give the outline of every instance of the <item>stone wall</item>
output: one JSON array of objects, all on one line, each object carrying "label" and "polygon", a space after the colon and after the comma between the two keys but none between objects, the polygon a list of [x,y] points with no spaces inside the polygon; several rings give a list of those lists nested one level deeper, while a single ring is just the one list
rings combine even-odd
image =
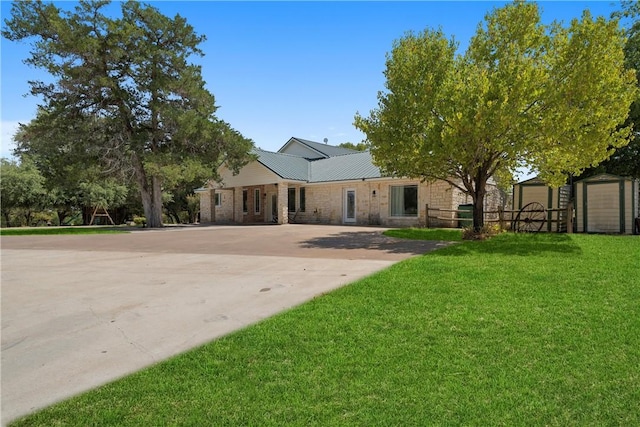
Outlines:
[{"label": "stone wall", "polygon": [[[343,224],[345,194],[347,190],[354,190],[356,194],[356,225],[378,225],[396,227],[424,226],[425,222],[426,205],[448,209],[452,209],[452,189],[448,183],[441,181],[433,183],[421,183],[415,180],[372,180],[347,183],[334,183],[304,186],[306,194],[306,207],[305,212],[298,212],[295,223]],[[404,185],[418,185],[418,214],[414,217],[392,217],[390,209],[390,187]],[[454,226],[454,221],[441,221],[440,226]],[[300,186],[295,186],[298,198]]]},{"label": "stone wall", "polygon": [[213,190],[206,190],[204,191],[198,191],[197,193],[200,199],[200,223],[209,223],[213,221],[211,214],[212,214],[212,205],[211,201],[213,196]]},{"label": "stone wall", "polygon": [[[344,224],[344,198],[347,190],[353,190],[356,194],[356,225],[378,225],[392,227],[423,227],[426,222],[426,207],[455,210],[462,204],[471,204],[471,198],[445,181],[438,181],[431,183],[421,183],[417,180],[397,180],[373,180],[318,184],[282,183],[248,187],[236,187],[232,189],[215,189],[222,199],[221,206],[215,207],[214,216],[215,223],[227,223],[272,222],[275,210],[279,224],[285,224],[294,213],[288,211],[288,188],[296,188],[296,211],[300,208],[299,202],[300,188],[305,187],[305,212],[299,211],[294,218],[295,223]],[[405,217],[391,216],[390,198],[391,186],[418,185],[418,216]],[[456,213],[450,212],[430,213],[441,218],[429,220],[430,227],[457,227]],[[201,222],[210,222],[213,199],[213,191],[200,193],[201,207]],[[490,186],[485,205],[486,210],[495,210],[504,203],[502,195],[495,186]],[[255,188],[260,188],[261,200],[261,211],[259,215],[253,215],[253,198]],[[248,214],[243,212],[242,192],[248,189]],[[273,195],[277,196],[277,205],[274,210],[272,199]]]},{"label": "stone wall", "polygon": [[215,206],[215,223],[228,223],[233,222],[234,218],[233,216],[234,208],[233,202],[234,198],[234,190],[214,190],[220,194],[221,202],[220,206]]}]

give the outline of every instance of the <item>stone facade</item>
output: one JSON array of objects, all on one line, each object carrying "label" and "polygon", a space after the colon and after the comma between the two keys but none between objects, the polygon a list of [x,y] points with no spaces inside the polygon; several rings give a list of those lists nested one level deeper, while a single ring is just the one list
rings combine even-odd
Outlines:
[{"label": "stone facade", "polygon": [[[234,222],[234,190],[229,190],[208,188],[203,191],[199,191],[200,199],[200,223],[229,223]],[[215,193],[217,193],[220,203],[219,205],[215,205]]]},{"label": "stone facade", "polygon": [[[235,187],[231,189],[211,189],[201,192],[201,222],[228,223],[275,223],[284,224],[289,222],[321,224],[345,224],[346,191],[355,191],[355,220],[352,224],[361,225],[378,225],[392,227],[417,227],[426,225],[427,206],[431,209],[457,210],[460,205],[471,203],[471,198],[445,181],[438,181],[431,183],[421,183],[417,180],[401,179],[380,179],[363,181],[313,184],[290,182],[282,182],[266,185]],[[418,208],[415,216],[392,216],[391,211],[391,187],[416,185],[418,189]],[[430,219],[429,223],[431,227],[457,227],[456,212],[438,212],[439,219]],[[496,211],[503,201],[496,186],[490,186],[485,205],[486,211]],[[295,189],[295,211],[289,211],[289,188]],[[218,207],[213,205],[214,191],[220,195],[221,203]],[[256,212],[255,191],[259,191],[259,211]],[[243,195],[246,190],[247,197],[245,213]],[[301,199],[301,189],[304,189],[304,208]]]},{"label": "stone facade", "polygon": [[[345,223],[345,195],[348,190],[355,190],[355,224],[362,225],[380,225],[394,227],[424,226],[426,221],[426,212],[427,204],[431,209],[436,208],[456,210],[460,204],[470,203],[470,199],[459,190],[444,181],[439,181],[432,183],[421,183],[415,180],[391,180],[387,179],[355,182],[317,184],[290,184],[296,191],[296,209],[300,209],[300,189],[304,187],[305,195],[305,202],[304,211],[298,211],[295,217],[295,223],[341,224]],[[416,216],[392,216],[390,200],[391,186],[418,185],[418,211]],[[457,220],[441,220],[430,221],[433,227],[457,227]],[[451,212],[443,212],[437,216],[455,218],[456,214]],[[488,197],[489,205],[494,205],[498,199],[494,197]]]},{"label": "stone facade", "polygon": [[[219,172],[220,182],[212,182],[205,188],[198,191],[201,197],[201,222],[226,223],[300,223],[378,225],[392,227],[426,226],[428,210],[430,227],[458,227],[457,213],[450,211],[458,209],[459,205],[470,203],[470,199],[454,186],[444,181],[425,183],[415,180],[384,177],[368,152],[359,152],[296,138],[292,138],[276,153],[256,149],[257,160],[249,163],[237,174],[223,166]],[[486,207],[497,211],[495,186],[490,186]],[[220,206],[213,206],[216,193],[221,200]],[[432,210],[438,214],[432,219]]]}]

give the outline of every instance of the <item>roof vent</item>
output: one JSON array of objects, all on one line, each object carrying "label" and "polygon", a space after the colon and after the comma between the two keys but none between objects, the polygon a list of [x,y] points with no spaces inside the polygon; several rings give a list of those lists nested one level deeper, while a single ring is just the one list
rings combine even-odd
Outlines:
[{"label": "roof vent", "polygon": [[324,138],[323,141],[325,144],[328,144],[328,138]]}]

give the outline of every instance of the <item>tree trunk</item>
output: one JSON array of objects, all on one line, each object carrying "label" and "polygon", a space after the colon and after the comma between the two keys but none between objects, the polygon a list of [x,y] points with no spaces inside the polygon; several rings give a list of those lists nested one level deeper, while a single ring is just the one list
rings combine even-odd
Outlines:
[{"label": "tree trunk", "polygon": [[161,182],[161,178],[156,176],[151,176],[151,184],[150,186],[143,165],[138,156],[134,156],[133,162],[136,180],[139,188],[145,216],[146,220],[146,226],[150,228],[158,228],[163,226],[162,221],[162,205]]},{"label": "tree trunk", "polygon": [[56,211],[58,218],[59,223],[58,221],[59,226],[61,226],[64,224],[64,220],[69,216],[70,216],[70,211],[66,209],[63,210],[56,210]]},{"label": "tree trunk", "polygon": [[175,209],[171,209],[167,208],[168,210],[167,214],[175,224],[179,224],[181,223],[179,214]]},{"label": "tree trunk", "polygon": [[484,202],[486,194],[486,180],[482,176],[478,176],[475,181],[475,186],[474,190],[472,194],[473,208],[473,227],[475,232],[480,232],[484,226]]},{"label": "tree trunk", "polygon": [[24,216],[26,221],[26,225],[28,226],[32,226],[31,222],[32,212],[30,209],[26,209]]},{"label": "tree trunk", "polygon": [[150,214],[145,213],[147,217],[147,226],[151,228],[157,228],[163,226],[162,214],[163,210],[161,182],[162,182],[161,178],[157,176],[151,176],[152,186],[152,192],[151,197],[152,203],[151,210]]}]

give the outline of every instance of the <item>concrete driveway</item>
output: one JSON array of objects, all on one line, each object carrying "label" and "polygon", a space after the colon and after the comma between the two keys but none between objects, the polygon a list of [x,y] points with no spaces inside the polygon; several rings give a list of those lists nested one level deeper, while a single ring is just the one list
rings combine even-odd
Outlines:
[{"label": "concrete driveway", "polygon": [[398,261],[434,249],[446,243],[397,240],[382,235],[383,228],[301,225],[247,226],[171,227],[159,230],[140,230],[129,234],[2,237],[2,320],[1,358],[2,376],[2,424],[27,413],[102,384],[246,326],[384,268]]}]

